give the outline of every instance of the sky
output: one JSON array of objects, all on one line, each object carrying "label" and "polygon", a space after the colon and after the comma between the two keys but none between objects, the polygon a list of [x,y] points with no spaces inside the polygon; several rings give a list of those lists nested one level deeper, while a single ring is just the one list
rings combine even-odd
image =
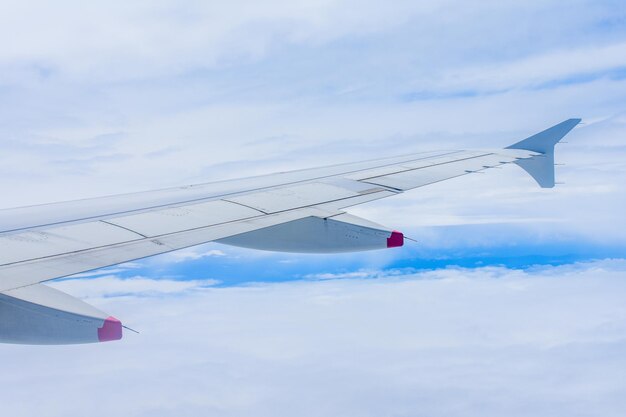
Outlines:
[{"label": "sky", "polygon": [[580,116],[584,121],[556,149],[558,187],[543,190],[516,166],[440,183],[350,209],[351,213],[399,230],[416,240],[399,249],[340,255],[301,255],[268,253],[210,244],[102,270],[50,284],[105,310],[141,332],[114,343],[67,347],[0,346],[3,368],[0,397],[7,415],[92,416],[119,414],[130,416],[330,416],[524,416],[622,416],[625,410],[626,246],[626,10],[622,1],[419,1],[328,0],[200,2],[164,0],[108,3],[15,1],[0,2],[0,186],[3,208],[166,187],[431,150],[503,147],[566,119]]}]

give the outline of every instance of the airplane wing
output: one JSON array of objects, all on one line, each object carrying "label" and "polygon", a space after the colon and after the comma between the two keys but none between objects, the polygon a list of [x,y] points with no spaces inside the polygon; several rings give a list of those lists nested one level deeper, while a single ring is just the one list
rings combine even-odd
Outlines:
[{"label": "airplane wing", "polygon": [[513,163],[523,168],[543,187],[554,187],[554,145],[579,123],[581,119],[570,119],[504,149],[492,150],[463,150],[430,152],[274,174],[244,179],[209,183],[138,193],[20,208],[0,210],[0,336],[0,342],[54,344],[95,342],[120,339],[123,327],[119,321],[77,299],[46,286],[42,282],[213,241],[263,250],[317,253],[329,253],[376,249],[401,246],[404,240],[401,233],[345,213],[348,207],[391,196],[415,188]]}]

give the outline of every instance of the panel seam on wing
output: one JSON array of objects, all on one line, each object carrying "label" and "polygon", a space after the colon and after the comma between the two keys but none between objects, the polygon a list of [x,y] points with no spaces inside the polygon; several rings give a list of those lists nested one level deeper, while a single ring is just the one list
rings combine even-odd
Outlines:
[{"label": "panel seam on wing", "polygon": [[102,220],[100,220],[100,222],[128,231],[138,235],[143,238],[149,238],[149,237],[135,230],[133,230],[127,227],[114,223],[110,221]]}]

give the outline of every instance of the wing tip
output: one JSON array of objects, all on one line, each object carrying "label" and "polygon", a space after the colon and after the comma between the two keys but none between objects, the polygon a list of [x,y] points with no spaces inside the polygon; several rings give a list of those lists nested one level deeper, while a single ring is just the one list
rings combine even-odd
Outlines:
[{"label": "wing tip", "polygon": [[525,139],[506,147],[506,149],[521,149],[545,154],[549,153],[553,153],[556,144],[583,120],[580,118],[572,118],[566,120],[540,132]]}]

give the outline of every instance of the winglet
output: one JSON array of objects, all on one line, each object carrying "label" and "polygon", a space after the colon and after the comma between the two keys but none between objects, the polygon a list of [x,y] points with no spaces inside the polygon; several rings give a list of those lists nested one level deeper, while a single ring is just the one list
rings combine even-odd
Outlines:
[{"label": "winglet", "polygon": [[569,119],[543,131],[521,141],[507,147],[507,149],[520,149],[543,153],[546,154],[554,151],[554,146],[568,133],[577,125],[582,121],[579,117],[574,119]]},{"label": "winglet", "polygon": [[569,119],[543,131],[514,144],[507,147],[506,149],[519,149],[526,150],[543,154],[531,158],[518,160],[515,163],[521,167],[531,175],[542,188],[551,188],[555,186],[554,163],[554,148],[557,143],[577,125],[582,121],[578,118]]}]

